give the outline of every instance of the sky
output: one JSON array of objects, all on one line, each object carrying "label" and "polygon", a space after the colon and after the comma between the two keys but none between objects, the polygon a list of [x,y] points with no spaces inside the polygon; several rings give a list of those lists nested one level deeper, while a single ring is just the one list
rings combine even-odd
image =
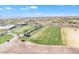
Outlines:
[{"label": "sky", "polygon": [[79,5],[0,5],[0,16],[66,16],[79,15]]}]

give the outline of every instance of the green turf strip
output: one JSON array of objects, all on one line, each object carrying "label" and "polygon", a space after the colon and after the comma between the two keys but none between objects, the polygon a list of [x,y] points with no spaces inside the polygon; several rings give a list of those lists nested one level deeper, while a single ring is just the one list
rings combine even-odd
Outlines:
[{"label": "green turf strip", "polygon": [[36,34],[36,37],[33,37],[28,40],[30,41],[38,44],[51,45],[62,45],[63,43],[61,36],[61,28],[57,26],[47,26],[43,31],[39,31],[42,33],[39,35],[40,34]]}]

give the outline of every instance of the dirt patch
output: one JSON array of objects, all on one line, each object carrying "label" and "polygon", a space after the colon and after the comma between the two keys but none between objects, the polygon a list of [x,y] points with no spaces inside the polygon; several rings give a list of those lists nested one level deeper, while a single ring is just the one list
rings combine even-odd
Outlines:
[{"label": "dirt patch", "polygon": [[79,48],[79,29],[73,28],[63,28],[65,33],[65,37],[67,41],[67,46],[78,48]]}]

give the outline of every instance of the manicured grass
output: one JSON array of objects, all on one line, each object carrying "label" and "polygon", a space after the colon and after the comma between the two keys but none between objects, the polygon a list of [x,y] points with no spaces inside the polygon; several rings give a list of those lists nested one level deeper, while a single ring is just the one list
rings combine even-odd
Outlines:
[{"label": "manicured grass", "polygon": [[41,31],[34,35],[34,37],[32,37],[29,39],[30,41],[38,44],[51,45],[62,45],[63,43],[61,36],[61,28],[56,26],[48,26],[44,28],[45,29]]},{"label": "manicured grass", "polygon": [[8,40],[9,40],[14,36],[7,34],[3,34],[5,35],[0,35],[0,44],[1,44],[7,41]]},{"label": "manicured grass", "polygon": [[57,26],[47,26],[45,27],[33,35],[31,35],[33,36],[29,38],[27,37],[23,37],[19,39],[26,40],[27,40],[37,44],[48,45],[63,45],[64,44],[62,40],[62,39],[61,35],[62,37],[61,32],[61,28]]},{"label": "manicured grass", "polygon": [[29,25],[25,25],[27,26],[22,26],[12,30],[10,31],[15,34],[20,34],[24,33],[33,28],[33,26]]}]

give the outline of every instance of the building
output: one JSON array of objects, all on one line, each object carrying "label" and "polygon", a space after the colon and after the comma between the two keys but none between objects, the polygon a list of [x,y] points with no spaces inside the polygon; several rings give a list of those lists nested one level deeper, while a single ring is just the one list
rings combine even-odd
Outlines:
[{"label": "building", "polygon": [[16,26],[14,25],[0,25],[0,29],[9,29],[7,30],[14,28]]},{"label": "building", "polygon": [[17,23],[16,26],[20,26],[27,25],[27,23]]}]

